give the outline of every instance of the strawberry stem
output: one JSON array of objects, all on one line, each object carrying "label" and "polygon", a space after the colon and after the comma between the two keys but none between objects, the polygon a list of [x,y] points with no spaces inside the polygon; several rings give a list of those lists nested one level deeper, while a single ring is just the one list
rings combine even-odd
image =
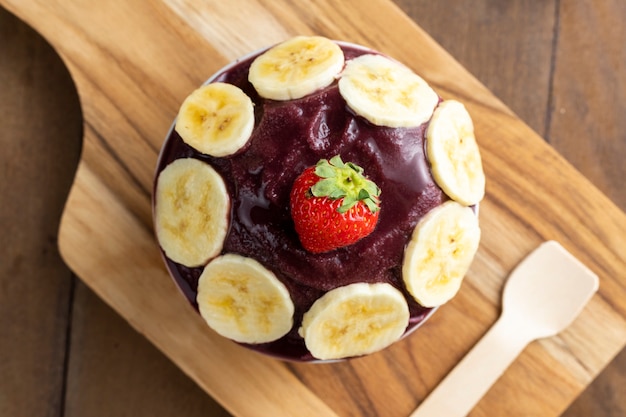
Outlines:
[{"label": "strawberry stem", "polygon": [[380,189],[374,182],[366,178],[363,173],[363,168],[351,162],[344,163],[338,154],[329,160],[323,159],[318,162],[315,169],[316,175],[322,179],[311,187],[311,193],[317,197],[325,197],[335,200],[343,198],[343,202],[337,211],[341,213],[345,213],[361,200],[369,209],[373,213],[380,209],[379,202]]}]

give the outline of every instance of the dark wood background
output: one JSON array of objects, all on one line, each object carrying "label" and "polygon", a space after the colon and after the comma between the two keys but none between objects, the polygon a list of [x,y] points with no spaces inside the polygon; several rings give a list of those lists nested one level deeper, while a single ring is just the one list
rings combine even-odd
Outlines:
[{"label": "dark wood background", "polygon": [[[80,153],[82,129],[80,107],[72,81],[57,55],[40,36],[0,7],[0,416],[56,417],[91,416],[228,416],[224,411],[157,350],[70,273],[60,258],[56,245],[58,223]],[[451,0],[395,0],[398,5],[520,117],[549,142],[622,209],[626,211],[626,55],[625,2],[621,0],[576,1],[552,0],[477,0],[469,3]],[[570,408],[563,417],[626,416],[626,350],[619,355]]]}]

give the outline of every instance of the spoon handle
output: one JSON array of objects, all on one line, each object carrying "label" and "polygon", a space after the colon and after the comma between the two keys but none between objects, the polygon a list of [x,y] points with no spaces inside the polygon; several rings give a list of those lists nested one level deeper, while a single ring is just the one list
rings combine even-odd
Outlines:
[{"label": "spoon handle", "polygon": [[467,415],[495,382],[532,340],[520,326],[516,326],[515,320],[502,315],[483,337],[419,406],[409,417],[462,417]]}]

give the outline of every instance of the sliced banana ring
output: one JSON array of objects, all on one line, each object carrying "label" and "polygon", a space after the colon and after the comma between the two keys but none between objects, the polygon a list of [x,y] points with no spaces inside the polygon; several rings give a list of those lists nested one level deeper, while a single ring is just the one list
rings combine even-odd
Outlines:
[{"label": "sliced banana ring", "polygon": [[465,107],[459,101],[448,100],[441,103],[435,111],[427,131],[426,151],[431,164],[432,174],[436,182],[449,197],[465,205],[475,205],[485,196],[485,176],[482,165],[480,152],[474,134],[473,122]]},{"label": "sliced banana ring", "polygon": [[294,306],[287,289],[272,272],[253,259],[234,254],[226,254],[212,260],[205,268],[199,279],[197,297],[197,301],[200,313],[209,326],[219,334],[237,342],[254,344],[274,341],[288,333],[293,324]]},{"label": "sliced banana ring", "polygon": [[339,92],[353,111],[376,125],[391,127],[411,127],[418,126],[429,120],[439,99],[435,91],[420,77],[402,64],[380,55],[366,54],[348,61],[339,81]]},{"label": "sliced banana ring", "polygon": [[481,234],[477,217],[472,209],[450,200],[427,213],[417,225],[405,250],[402,272],[404,281],[408,291],[418,303],[426,307],[434,307],[445,303],[456,295],[478,249]]},{"label": "sliced banana ring", "polygon": [[230,199],[223,179],[210,165],[192,158],[182,158],[170,163],[158,176],[155,194],[155,226],[157,238],[167,257],[176,262],[189,267],[204,265],[209,259],[217,255],[222,249],[229,222]]},{"label": "sliced banana ring", "polygon": [[327,38],[316,36],[309,37],[298,36],[277,45],[265,52],[254,60],[249,71],[249,79],[261,97],[276,100],[285,100],[301,98],[331,84],[343,68],[344,62],[343,52],[337,44]]},{"label": "sliced banana ring", "polygon": [[381,350],[399,339],[408,327],[409,313],[407,302],[401,292],[389,284],[385,283],[370,284],[366,283],[356,283],[331,290],[317,300],[303,317],[300,335],[304,338],[306,346],[314,357],[323,360],[345,358],[368,354]]},{"label": "sliced banana ring", "polygon": [[252,101],[241,89],[233,85],[225,83],[212,83],[203,86],[194,91],[185,99],[180,108],[175,126],[175,130],[187,144],[202,153],[218,157],[234,154],[248,142],[254,127],[254,113]]}]

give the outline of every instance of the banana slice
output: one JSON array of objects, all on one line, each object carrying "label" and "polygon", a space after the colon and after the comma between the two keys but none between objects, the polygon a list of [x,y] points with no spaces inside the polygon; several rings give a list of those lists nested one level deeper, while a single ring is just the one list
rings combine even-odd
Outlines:
[{"label": "banana slice", "polygon": [[460,101],[448,100],[441,103],[435,111],[426,134],[426,151],[431,164],[432,174],[436,182],[447,195],[460,203],[468,206],[476,204],[485,196],[485,176],[482,165],[480,152],[474,134],[473,122],[468,112]]},{"label": "banana slice", "polygon": [[157,238],[167,257],[174,261],[189,267],[204,265],[211,258],[215,256],[221,251],[228,227],[229,220],[230,201],[223,178],[209,165],[193,158],[182,158],[171,163],[159,174],[155,194],[155,226]]},{"label": "banana slice", "polygon": [[411,240],[405,250],[402,272],[404,281],[407,289],[417,302],[426,307],[433,307],[443,304],[455,296],[470,265],[478,248],[481,234],[477,217],[473,210],[454,201],[450,200],[432,210],[423,217],[414,230]]},{"label": "banana slice", "polygon": [[356,283],[331,290],[317,300],[303,317],[302,325],[299,331],[312,355],[319,359],[337,359],[368,354],[381,350],[399,339],[406,329],[409,319],[409,310],[405,299],[401,292],[389,284],[385,283],[370,284],[366,283]]},{"label": "banana slice", "polygon": [[298,36],[277,45],[267,51],[255,59],[250,68],[248,77],[260,96],[274,100],[285,100],[301,98],[331,84],[342,70],[344,63],[344,54],[338,45],[327,38],[316,36],[310,37]]},{"label": "banana slice", "polygon": [[420,77],[402,64],[380,55],[367,54],[348,61],[339,81],[339,92],[352,110],[375,125],[393,127],[411,127],[418,126],[429,120],[439,99],[435,91]]},{"label": "banana slice", "polygon": [[287,289],[272,273],[255,260],[234,254],[226,254],[212,260],[205,268],[199,279],[197,298],[200,313],[210,327],[221,335],[237,342],[255,344],[273,341],[288,333],[293,324],[294,306]]},{"label": "banana slice", "polygon": [[186,143],[202,153],[218,157],[230,155],[236,152],[246,144],[250,137],[254,126],[254,113],[252,101],[241,89],[233,85],[225,83],[212,83],[203,86],[192,92],[183,102],[179,110],[175,126],[176,131]]}]

